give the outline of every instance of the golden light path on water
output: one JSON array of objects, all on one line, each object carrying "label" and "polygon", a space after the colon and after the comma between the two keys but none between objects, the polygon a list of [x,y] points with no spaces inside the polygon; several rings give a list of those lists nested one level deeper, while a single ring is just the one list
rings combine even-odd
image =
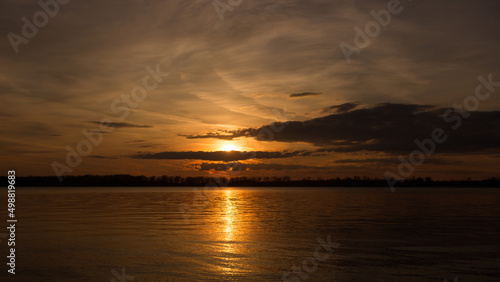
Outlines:
[{"label": "golden light path on water", "polygon": [[225,198],[224,209],[223,211],[224,215],[223,220],[224,218],[224,241],[223,243],[226,256],[227,264],[231,267],[224,267],[224,271],[228,274],[233,274],[234,268],[234,260],[233,255],[236,251],[234,245],[234,232],[237,232],[236,220],[236,206],[233,202],[233,191],[227,189],[224,193]]},{"label": "golden light path on water", "polygon": [[249,272],[254,271],[253,266],[249,261],[252,246],[249,244],[252,228],[256,228],[251,219],[252,213],[248,214],[244,212],[251,204],[248,199],[247,194],[240,191],[229,189],[225,190],[212,191],[211,200],[204,211],[206,217],[200,217],[199,223],[206,226],[200,235],[208,239],[209,244],[204,245],[203,252],[209,253],[211,257],[210,261],[206,265],[208,272],[216,272],[222,274],[228,279],[238,279]]},{"label": "golden light path on water", "polygon": [[230,190],[226,190],[225,193],[226,202],[225,205],[226,210],[225,211],[225,218],[224,216],[225,224],[225,240],[226,242],[231,241],[233,237],[234,219],[235,215],[233,209],[233,205],[231,197],[232,195],[232,191]]}]

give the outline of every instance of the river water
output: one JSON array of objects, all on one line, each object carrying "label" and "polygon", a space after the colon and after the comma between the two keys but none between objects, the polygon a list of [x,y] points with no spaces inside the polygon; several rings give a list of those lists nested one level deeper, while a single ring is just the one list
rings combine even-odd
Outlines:
[{"label": "river water", "polygon": [[[393,193],[387,188],[231,188],[196,193],[192,188],[168,188],[18,188],[16,207],[16,281],[446,281],[500,281],[500,189],[399,188]],[[5,262],[8,248],[4,237],[2,241],[0,251]],[[3,270],[0,277],[9,277],[6,264],[2,262]]]}]

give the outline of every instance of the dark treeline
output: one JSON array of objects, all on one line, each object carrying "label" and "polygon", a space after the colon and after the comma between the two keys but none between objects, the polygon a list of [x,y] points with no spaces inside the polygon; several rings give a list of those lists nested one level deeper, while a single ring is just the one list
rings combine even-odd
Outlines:
[{"label": "dark treeline", "polygon": [[[38,176],[16,177],[16,187],[141,187],[145,186],[168,187],[179,186],[183,187],[190,186],[204,186],[210,183],[214,186],[231,187],[340,187],[384,187],[388,186],[387,181],[383,179],[356,176],[352,177],[327,179],[317,178],[318,179],[305,178],[301,180],[292,180],[289,176],[279,177],[234,177],[230,179],[222,178],[219,179],[208,177],[155,176],[150,177],[144,176],[120,175],[85,175],[81,176],[65,176],[61,183],[56,176]],[[429,177],[423,178],[419,177],[405,180],[404,182],[398,182],[396,187],[500,187],[500,178],[492,178],[481,180],[433,180]],[[7,184],[7,177],[3,176],[2,181]]]}]

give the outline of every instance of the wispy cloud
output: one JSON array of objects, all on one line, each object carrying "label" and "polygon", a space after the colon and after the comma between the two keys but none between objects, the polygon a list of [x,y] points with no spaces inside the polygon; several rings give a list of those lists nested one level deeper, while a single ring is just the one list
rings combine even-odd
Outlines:
[{"label": "wispy cloud", "polygon": [[307,156],[311,154],[310,152],[302,151],[297,151],[289,152],[285,151],[281,152],[254,151],[250,152],[244,151],[212,151],[214,152],[206,151],[182,151],[178,152],[174,151],[169,152],[149,153],[142,153],[131,155],[129,156],[133,158],[144,159],[159,159],[182,160],[198,160],[221,161],[232,161],[252,159],[270,159],[289,158],[299,156]]},{"label": "wispy cloud", "polygon": [[125,143],[130,143],[128,144],[133,143],[139,143],[147,141],[145,140],[141,140],[143,139],[139,140],[136,140],[124,142]]},{"label": "wispy cloud", "polygon": [[[326,170],[332,170],[334,167],[326,166],[316,166],[300,165],[288,164],[266,163],[251,164],[245,163],[231,163],[230,167],[240,170],[249,171],[263,171],[261,170],[270,171],[277,171],[300,170],[313,170],[317,171]],[[190,167],[202,171],[208,171],[212,170],[219,171],[227,171],[229,166],[225,163],[210,163],[202,162],[204,163],[188,165]]]},{"label": "wispy cloud", "polygon": [[[323,147],[323,152],[347,152],[364,151],[387,152],[394,153],[412,151],[415,145],[413,140],[428,138],[434,128],[442,128],[448,131],[449,137],[447,142],[439,147],[438,152],[454,152],[458,153],[500,150],[500,111],[482,112],[472,112],[470,118],[464,120],[460,130],[453,131],[449,128],[456,122],[448,123],[442,117],[447,108],[436,108],[430,105],[400,104],[385,103],[368,108],[339,113],[304,121],[289,121],[283,131],[274,135],[274,141],[285,142],[304,142]],[[257,139],[259,130],[264,127],[250,128],[226,132],[222,138],[216,134],[195,135],[190,138],[215,138],[226,139],[248,137]],[[458,113],[452,112],[447,118],[455,120],[459,117]]]},{"label": "wispy cloud", "polygon": [[[333,161],[333,163],[338,164],[362,164],[367,165],[365,164],[378,165],[395,165],[399,164],[399,160],[393,157],[389,158],[371,158],[349,159],[341,159]],[[461,161],[455,161],[457,160],[452,161],[448,160],[433,158],[431,158],[427,160],[426,161],[427,164],[448,165],[454,165],[462,163]]]},{"label": "wispy cloud", "polygon": [[313,96],[321,95],[323,93],[307,92],[303,92],[301,93],[297,93],[291,94],[290,93],[289,98],[297,98]]},{"label": "wispy cloud", "polygon": [[114,156],[107,156],[93,155],[95,156],[90,156],[91,158],[104,159],[117,159],[120,157]]},{"label": "wispy cloud", "polygon": [[335,105],[328,107],[322,109],[322,113],[334,112],[339,113],[347,112],[356,108],[359,106],[360,102],[350,102],[348,103],[341,104],[339,105]]},{"label": "wispy cloud", "polygon": [[89,122],[92,123],[108,127],[115,128],[151,128],[154,126],[146,125],[140,125],[122,122],[106,122],[93,121]]}]

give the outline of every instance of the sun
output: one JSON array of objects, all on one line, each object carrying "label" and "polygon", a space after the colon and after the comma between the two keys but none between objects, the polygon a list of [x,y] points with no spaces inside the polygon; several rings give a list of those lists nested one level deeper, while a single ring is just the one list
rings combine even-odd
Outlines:
[{"label": "sun", "polygon": [[221,151],[228,151],[226,152],[233,151],[239,151],[239,148],[236,146],[232,144],[225,144],[221,149]]}]

